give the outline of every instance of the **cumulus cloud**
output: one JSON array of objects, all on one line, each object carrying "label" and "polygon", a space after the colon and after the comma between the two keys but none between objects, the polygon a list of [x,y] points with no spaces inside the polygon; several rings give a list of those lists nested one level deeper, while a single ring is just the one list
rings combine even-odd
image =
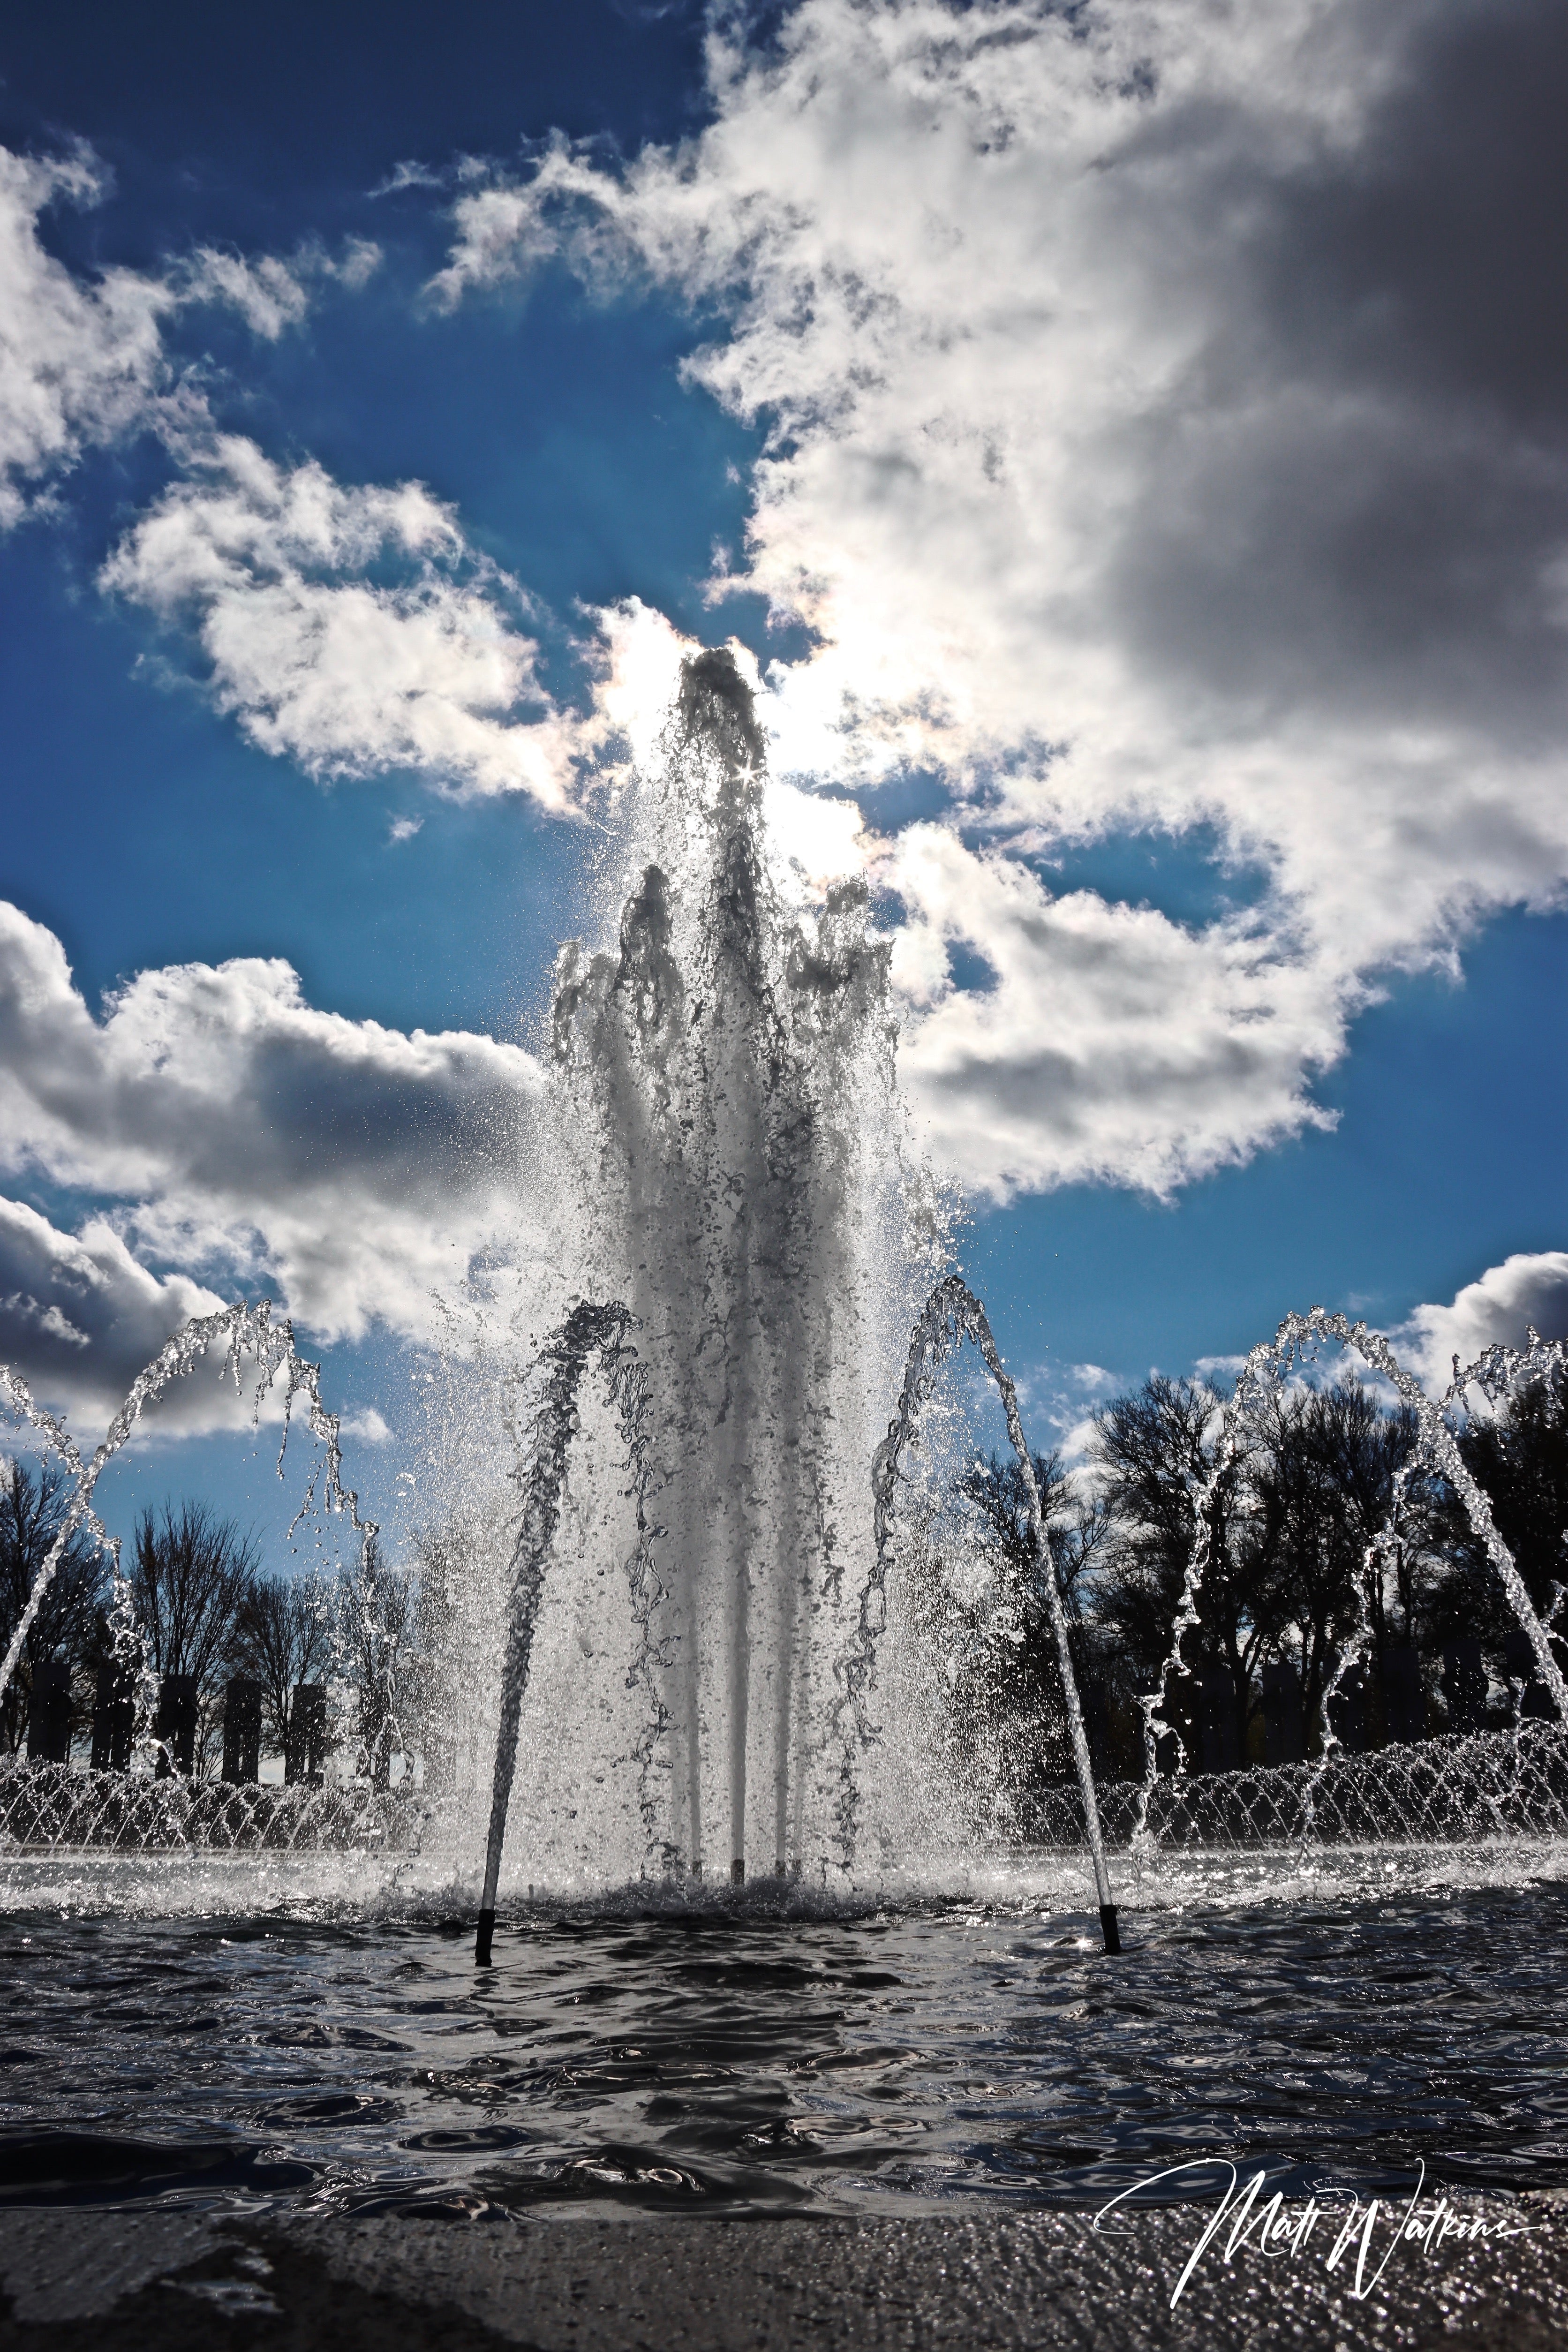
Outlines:
[{"label": "cumulus cloud", "polygon": [[[975,854],[936,824],[906,829],[884,871],[909,916],[894,944],[893,972],[912,1004],[900,1064],[934,1155],[975,1191],[999,1194],[1074,1180],[1129,1181],[1158,1193],[1312,1123],[1327,1123],[1305,1091],[1304,1074],[1337,1057],[1342,1027],[1315,973],[1255,925],[1236,920],[1194,933],[1151,908],[1112,903],[1085,890],[1055,897],[1014,856]],[[949,960],[952,944],[977,942],[989,984],[956,985]]]},{"label": "cumulus cloud", "polygon": [[205,395],[169,361],[163,338],[167,320],[193,305],[221,305],[237,310],[254,332],[270,341],[304,319],[322,284],[362,287],[379,264],[380,249],[367,239],[350,238],[337,260],[313,244],[287,259],[203,247],[154,276],[119,267],[84,279],[49,254],[39,236],[39,219],[52,205],[96,205],[109,191],[108,171],[84,144],[62,157],[34,159],[0,147],[0,529],[9,528],[84,449],[150,425],[178,441],[205,418]]},{"label": "cumulus cloud", "polygon": [[394,1443],[394,1432],[381,1412],[373,1405],[343,1417],[341,1423],[341,1435],[360,1444],[381,1447]]},{"label": "cumulus cloud", "polygon": [[0,341],[0,529],[15,524],[41,480],[71,462],[84,445],[111,438],[142,418],[167,386],[160,323],[174,299],[162,282],[125,269],[108,270],[95,284],[83,284],[48,254],[38,237],[38,216],[53,202],[93,204],[104,192],[102,170],[85,149],[62,159],[35,160],[0,148],[0,310],[6,325]]},{"label": "cumulus cloud", "polygon": [[[116,1410],[136,1376],[169,1338],[194,1317],[215,1311],[223,1303],[214,1293],[178,1273],[161,1277],[138,1262],[121,1237],[102,1217],[89,1218],[77,1235],[66,1234],[25,1202],[0,1198],[0,1360],[21,1373],[37,1396],[65,1403],[75,1414],[100,1423]],[[180,1401],[182,1429],[233,1423],[237,1399],[213,1393],[212,1382]]]},{"label": "cumulus cloud", "polygon": [[413,768],[458,794],[523,791],[558,812],[571,803],[575,728],[556,711],[536,674],[537,643],[516,625],[517,584],[469,548],[454,513],[420,485],[342,486],[314,461],[281,467],[243,436],[218,436],[133,527],[102,567],[101,584],[194,631],[207,660],[213,698],[263,750],[289,757],[319,780]]},{"label": "cumulus cloud", "polygon": [[1476,1360],[1487,1347],[1499,1342],[1522,1348],[1530,1327],[1546,1339],[1568,1339],[1568,1250],[1513,1255],[1458,1291],[1451,1304],[1418,1306],[1394,1340],[1428,1386],[1440,1392],[1450,1384],[1456,1357],[1462,1368]]},{"label": "cumulus cloud", "polygon": [[[1098,1170],[1163,1184],[1289,1131],[1376,973],[1447,956],[1489,908],[1558,903],[1568,871],[1568,390],[1557,235],[1568,191],[1568,23],[1549,0],[1102,0],[1068,12],[1037,0],[802,0],[759,47],[724,14],[708,45],[712,121],[699,135],[616,165],[557,138],[522,173],[470,174],[454,202],[455,241],[432,295],[455,304],[563,257],[599,287],[672,289],[721,324],[688,374],[731,412],[767,425],[745,548],[715,589],[743,583],[813,634],[810,656],[771,673],[774,758],[784,771],[862,782],[916,761],[940,770],[960,800],[966,841],[942,883],[945,932],[1002,960],[989,1007],[944,1000],[910,1057],[939,1127],[961,1082],[970,1175],[994,1187]],[[1121,829],[1202,826],[1268,882],[1254,930],[1185,931],[1066,901],[1031,963],[1015,907],[1045,899],[995,863]],[[1128,1042],[1121,1090],[1079,1082],[1105,1035]],[[907,971],[938,929],[917,901]],[[1181,982],[1158,1006],[1155,960]]]},{"label": "cumulus cloud", "polygon": [[198,1268],[270,1292],[320,1339],[361,1336],[374,1321],[399,1334],[426,1333],[432,1289],[465,1274],[472,1253],[514,1224],[518,1139],[541,1082],[536,1063],[521,1049],[466,1033],[407,1034],[311,1008],[286,962],[251,959],[144,971],[118,992],[97,1018],[75,986],[58,940],[16,908],[0,902],[0,1169],[121,1202],[112,1229],[100,1217],[72,1238],[14,1202],[0,1216],[0,1332],[21,1370],[79,1395],[104,1396],[209,1294],[183,1276],[153,1276],[139,1260]]},{"label": "cumulus cloud", "polygon": [[[455,511],[418,482],[345,486],[313,460],[280,465],[247,437],[205,432],[184,436],[185,472],[135,522],[100,567],[100,584],[194,638],[206,660],[205,690],[255,743],[326,782],[411,769],[435,789],[460,798],[524,792],[553,814],[576,815],[592,795],[655,765],[684,655],[696,648],[663,614],[634,596],[603,608],[582,607],[575,644],[583,708],[557,702],[540,679],[540,641],[524,625],[535,610],[522,586],[471,545]],[[826,802],[778,781],[772,799],[784,863],[815,878],[863,869],[860,819],[852,803]],[[400,815],[390,825],[391,845],[412,839],[424,819]]]}]

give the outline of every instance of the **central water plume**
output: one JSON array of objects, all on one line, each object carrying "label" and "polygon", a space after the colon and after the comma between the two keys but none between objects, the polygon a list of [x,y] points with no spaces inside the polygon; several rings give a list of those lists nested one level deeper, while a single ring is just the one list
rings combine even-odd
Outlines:
[{"label": "central water plume", "polygon": [[901,1228],[886,945],[870,936],[865,886],[839,885],[813,916],[784,906],[764,852],[763,744],[745,683],[727,652],[689,657],[664,742],[664,771],[642,789],[637,861],[614,947],[594,956],[568,947],[559,964],[552,1024],[558,1110],[552,1181],[569,1170],[579,1295],[625,1302],[647,1377],[643,1652],[637,1666],[652,1721],[641,1746],[644,1813],[662,1867],[698,1874],[716,1860],[739,1879],[750,1856],[782,1874],[824,1843],[837,1787],[826,1753],[835,1653],[845,1638],[843,1567],[870,1553],[869,1491],[880,1311]]}]

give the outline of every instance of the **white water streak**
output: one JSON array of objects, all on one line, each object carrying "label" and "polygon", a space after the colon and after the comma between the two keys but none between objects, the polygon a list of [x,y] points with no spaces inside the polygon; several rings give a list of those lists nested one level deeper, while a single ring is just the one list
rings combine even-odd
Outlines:
[{"label": "white water streak", "polygon": [[1016,1386],[1002,1361],[984,1306],[959,1276],[951,1274],[937,1286],[912,1331],[899,1411],[873,1460],[872,1472],[877,1555],[862,1603],[855,1650],[845,1664],[843,1680],[847,1701],[859,1714],[862,1693],[873,1670],[876,1641],[886,1618],[886,1577],[892,1559],[894,1506],[900,1458],[946,1354],[967,1338],[975,1344],[999,1393],[1025,1489],[1029,1545],[1049,1601],[1068,1718],[1100,1905],[1109,1909],[1112,1900],[1089,1748],[1072,1661],[1066,1616],[1047,1538],[1041,1498],[1017,1403]]},{"label": "white water streak", "polygon": [[[1292,1312],[1282,1320],[1272,1339],[1257,1344],[1247,1355],[1225,1412],[1214,1468],[1194,1501],[1197,1532],[1185,1570],[1169,1648],[1154,1691],[1143,1696],[1145,1770],[1131,1841],[1135,1856],[1149,1849],[1148,1811],[1157,1777],[1159,1728],[1175,1736],[1179,1777],[1186,1770],[1184,1743],[1163,1713],[1170,1675],[1180,1667],[1183,1638],[1201,1620],[1198,1601],[1214,1538],[1216,1498],[1236,1461],[1245,1420],[1266,1386],[1277,1387],[1299,1355],[1325,1339],[1346,1346],[1389,1382],[1417,1421],[1420,1457],[1449,1479],[1535,1653],[1541,1674],[1564,1724],[1568,1726],[1568,1689],[1543,1625],[1492,1515],[1489,1499],[1467,1466],[1446,1412],[1473,1383],[1494,1402],[1515,1383],[1563,1369],[1563,1344],[1542,1342],[1532,1330],[1527,1351],[1495,1345],[1466,1370],[1454,1360],[1454,1380],[1441,1402],[1433,1399],[1414,1374],[1400,1363],[1385,1337],[1363,1322],[1316,1306],[1306,1313]],[[1320,1696],[1321,1768],[1339,1744],[1330,1718],[1330,1702],[1365,1648],[1365,1593],[1360,1593],[1363,1622],[1344,1646]],[[1310,1834],[1311,1797],[1309,1784],[1305,1834]]]},{"label": "white water streak", "polygon": [[[279,1378],[283,1382],[284,1433],[277,1462],[280,1477],[296,1396],[305,1396],[310,1431],[324,1447],[325,1495],[329,1509],[347,1515],[364,1549],[378,1531],[375,1523],[360,1520],[356,1492],[342,1486],[339,1418],[324,1410],[320,1392],[320,1367],[298,1355],[289,1321],[273,1322],[270,1301],[251,1306],[241,1301],[205,1318],[195,1318],[169,1339],[137,1378],[89,1460],[84,1462],[75,1440],[54,1415],[35,1402],[26,1383],[10,1368],[0,1366],[0,1398],[43,1435],[62,1460],[76,1483],[56,1539],[39,1570],[0,1667],[0,1696],[7,1688],[58,1565],[77,1531],[83,1528],[110,1558],[118,1577],[120,1549],[92,1509],[93,1492],[104,1469],[130,1437],[144,1409],[220,1341],[225,1348],[219,1378],[231,1378],[239,1392],[241,1360],[252,1358],[258,1370],[251,1422],[258,1427],[262,1404]],[[323,1465],[315,1465],[289,1534],[311,1507]]]}]

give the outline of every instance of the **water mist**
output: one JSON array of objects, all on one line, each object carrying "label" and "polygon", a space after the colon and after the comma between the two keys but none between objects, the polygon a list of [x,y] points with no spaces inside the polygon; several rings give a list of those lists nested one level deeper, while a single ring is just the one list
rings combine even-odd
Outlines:
[{"label": "water mist", "polygon": [[595,955],[570,946],[558,966],[552,1021],[553,1102],[549,1180],[564,1205],[577,1296],[624,1306],[646,1387],[636,1545],[647,1728],[640,1741],[641,1803],[656,1865],[672,1874],[793,1873],[853,1837],[830,1727],[836,1662],[852,1622],[845,1567],[871,1552],[869,1468],[900,1224],[886,946],[870,936],[865,886],[838,886],[813,917],[783,905],[763,849],[763,748],[746,685],[727,652],[688,659],[663,746],[664,770],[645,785],[637,822],[640,856],[613,946]]}]

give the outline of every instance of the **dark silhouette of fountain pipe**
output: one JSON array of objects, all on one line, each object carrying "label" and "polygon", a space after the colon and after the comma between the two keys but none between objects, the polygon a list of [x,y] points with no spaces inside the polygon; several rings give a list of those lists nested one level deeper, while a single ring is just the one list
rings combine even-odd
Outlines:
[{"label": "dark silhouette of fountain pipe", "polygon": [[521,1708],[529,1677],[535,1629],[548,1557],[555,1534],[570,1442],[577,1428],[576,1396],[590,1355],[608,1363],[626,1419],[638,1412],[642,1397],[620,1378],[632,1353],[624,1341],[631,1318],[625,1305],[582,1302],[543,1347],[530,1373],[542,1376],[528,1422],[532,1457],[519,1474],[524,1487],[523,1513],[514,1551],[485,1874],[476,1944],[476,1964],[490,1964],[497,1895],[507,1818],[515,1768]]},{"label": "dark silhouette of fountain pipe", "polygon": [[1025,1488],[1030,1542],[1049,1601],[1076,1768],[1084,1811],[1106,1952],[1114,1955],[1121,1951],[1116,1909],[1112,1901],[1087,1735],[1071,1656],[1066,1617],[1047,1538],[1038,1488],[1018,1409],[1015,1385],[1003,1365],[983,1303],[960,1277],[952,1274],[937,1286],[912,1331],[898,1415],[874,1458],[872,1473],[877,1553],[871,1581],[862,1604],[861,1655],[849,1671],[869,1674],[877,1621],[884,1610],[883,1587],[892,1555],[892,1514],[900,1456],[921,1408],[934,1388],[936,1370],[947,1350],[967,1338],[974,1342],[998,1391]]}]

